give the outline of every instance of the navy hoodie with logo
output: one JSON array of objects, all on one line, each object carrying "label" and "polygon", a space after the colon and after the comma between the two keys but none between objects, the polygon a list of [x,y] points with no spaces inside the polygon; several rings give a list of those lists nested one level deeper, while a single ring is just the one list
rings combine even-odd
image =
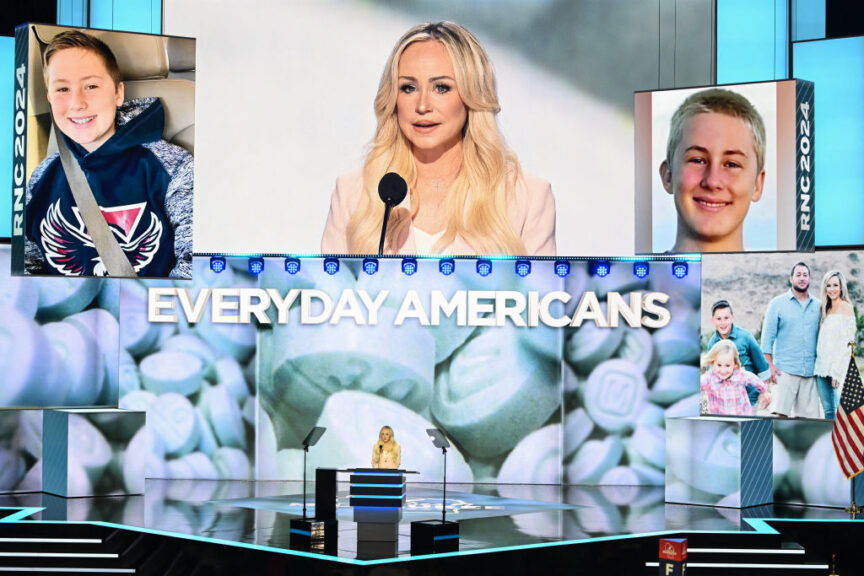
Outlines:
[{"label": "navy hoodie with logo", "polygon": [[[78,161],[108,225],[139,277],[191,278],[193,183],[193,158],[185,149],[162,140],[165,113],[159,98],[143,98],[126,101],[117,109],[116,132],[95,151],[89,152],[61,133],[73,157]],[[60,274],[70,276],[101,276],[107,273],[78,211],[58,154],[54,153],[45,159],[33,173],[27,187],[25,267],[28,274]]]}]

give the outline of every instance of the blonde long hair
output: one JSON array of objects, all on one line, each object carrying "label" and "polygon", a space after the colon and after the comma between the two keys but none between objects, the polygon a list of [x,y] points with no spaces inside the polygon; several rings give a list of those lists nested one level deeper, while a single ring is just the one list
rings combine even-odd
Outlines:
[{"label": "blonde long hair", "polygon": [[840,299],[845,301],[851,305],[852,303],[848,293],[847,282],[844,275],[839,270],[831,270],[824,275],[822,280],[820,292],[821,306],[821,310],[820,325],[823,321],[831,308],[831,300],[827,295],[827,282],[833,277],[837,276],[840,286]]},{"label": "blonde long hair", "polygon": [[[415,42],[438,41],[446,48],[453,65],[457,88],[467,109],[467,119],[463,132],[463,156],[461,168],[448,199],[447,227],[433,248],[436,252],[452,243],[457,235],[465,239],[478,255],[507,254],[524,254],[524,244],[511,225],[507,208],[514,199],[514,188],[521,169],[516,156],[507,146],[499,130],[495,116],[500,110],[492,65],[484,49],[468,30],[454,22],[422,23],[407,32],[398,42],[387,60],[374,103],[377,129],[363,168],[363,193],[347,227],[348,252],[363,254],[376,253],[384,207],[378,196],[377,185],[383,175],[392,171],[400,174],[412,190],[416,186],[417,170],[410,143],[400,130],[396,115],[399,61],[406,48]],[[411,199],[412,214],[394,210],[388,228],[385,247],[395,252],[395,242],[410,224],[418,208],[417,199]]]},{"label": "blonde long hair", "polygon": [[380,443],[380,434],[385,430],[389,431],[390,435],[390,440],[385,447],[385,450],[392,453],[395,452],[395,448],[399,445],[398,444],[395,439],[395,434],[393,430],[389,425],[385,425],[380,429],[379,434],[379,442],[376,442],[376,444]]}]

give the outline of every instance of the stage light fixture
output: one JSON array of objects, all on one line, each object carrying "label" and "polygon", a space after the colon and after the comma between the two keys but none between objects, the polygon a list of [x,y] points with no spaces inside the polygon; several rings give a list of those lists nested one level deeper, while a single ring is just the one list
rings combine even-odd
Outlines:
[{"label": "stage light fixture", "polygon": [[411,276],[417,272],[418,264],[416,258],[404,258],[401,264],[402,270],[405,275]]},{"label": "stage light fixture", "polygon": [[476,263],[476,270],[479,275],[485,277],[491,274],[492,270],[492,261],[485,259],[479,259]]},{"label": "stage light fixture", "polygon": [[368,275],[373,275],[378,271],[379,267],[379,261],[375,258],[364,258],[362,265],[363,271]]},{"label": "stage light fixture", "polygon": [[301,267],[301,263],[299,259],[295,258],[286,258],[284,263],[285,271],[293,275],[299,273]]},{"label": "stage light fixture", "polygon": [[323,266],[324,270],[327,274],[331,275],[335,275],[339,271],[340,265],[339,260],[333,257],[329,257],[324,259]]},{"label": "stage light fixture", "polygon": [[210,269],[216,273],[220,273],[225,270],[226,266],[226,258],[219,256],[214,256],[210,258]]},{"label": "stage light fixture", "polygon": [[606,260],[601,260],[599,261],[592,261],[590,267],[592,275],[597,276],[602,278],[607,276],[610,272],[611,268],[610,262]]},{"label": "stage light fixture", "polygon": [[647,262],[635,262],[633,266],[633,270],[634,274],[637,278],[643,279],[647,277],[649,273],[649,266]]},{"label": "stage light fixture", "polygon": [[569,275],[570,271],[570,262],[567,260],[559,260],[555,262],[554,267],[556,275],[563,278]]},{"label": "stage light fixture", "polygon": [[443,259],[439,261],[439,271],[444,275],[450,276],[455,270],[455,259],[447,259]]},{"label": "stage light fixture", "polygon": [[257,257],[254,258],[250,258],[248,262],[248,269],[251,274],[256,275],[260,274],[264,269],[264,262],[263,258]]},{"label": "stage light fixture", "polygon": [[672,266],[672,273],[676,278],[681,279],[687,276],[688,272],[688,263],[681,261],[675,261]]},{"label": "stage light fixture", "polygon": [[516,274],[521,277],[525,277],[529,275],[531,271],[531,262],[527,260],[516,260],[514,268]]}]

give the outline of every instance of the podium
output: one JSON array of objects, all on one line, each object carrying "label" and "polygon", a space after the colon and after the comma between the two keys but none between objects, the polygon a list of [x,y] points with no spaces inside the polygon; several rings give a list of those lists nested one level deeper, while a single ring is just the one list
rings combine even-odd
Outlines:
[{"label": "podium", "polygon": [[359,468],[350,470],[350,481],[349,502],[353,509],[353,518],[357,525],[357,544],[358,558],[369,559],[395,556],[398,552],[398,528],[406,498],[405,474],[416,473],[403,470],[387,469]]}]

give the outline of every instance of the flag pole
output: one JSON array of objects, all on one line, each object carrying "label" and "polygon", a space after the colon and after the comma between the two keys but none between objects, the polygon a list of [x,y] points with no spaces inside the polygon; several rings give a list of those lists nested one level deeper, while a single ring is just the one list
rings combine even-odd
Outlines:
[{"label": "flag pole", "polygon": [[[855,496],[856,492],[855,488],[857,475],[852,477],[850,487],[850,498],[851,502],[849,506],[844,509],[850,516],[851,521],[861,514],[861,508],[857,505]],[[847,344],[850,348],[852,361],[855,362],[855,353],[857,349],[857,345],[854,341]]]}]

